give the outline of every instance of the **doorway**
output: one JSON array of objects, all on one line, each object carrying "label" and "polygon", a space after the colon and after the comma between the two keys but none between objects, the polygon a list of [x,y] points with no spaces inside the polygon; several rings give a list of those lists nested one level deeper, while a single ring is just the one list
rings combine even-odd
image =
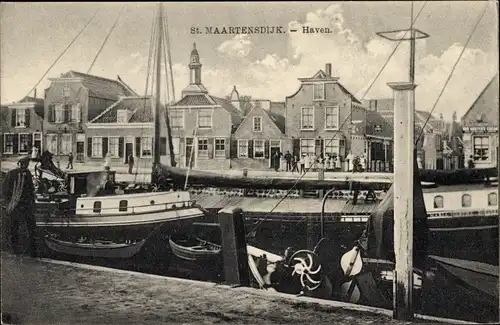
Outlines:
[{"label": "doorway", "polygon": [[133,154],[133,143],[127,143],[125,144],[125,148],[124,163],[127,164],[128,164],[129,156]]},{"label": "doorway", "polygon": [[193,151],[194,150],[193,146],[194,142],[194,139],[192,138],[186,138],[186,142],[185,153],[186,153],[185,158],[185,166],[187,166],[189,168],[193,168],[193,167],[195,164],[195,155]]},{"label": "doorway", "polygon": [[269,167],[272,168],[273,166],[273,160],[275,159],[274,156],[276,152],[280,153],[281,151],[281,140],[270,140],[269,149]]},{"label": "doorway", "polygon": [[81,141],[77,141],[76,144],[76,161],[79,162],[84,162],[85,152],[85,142]]}]

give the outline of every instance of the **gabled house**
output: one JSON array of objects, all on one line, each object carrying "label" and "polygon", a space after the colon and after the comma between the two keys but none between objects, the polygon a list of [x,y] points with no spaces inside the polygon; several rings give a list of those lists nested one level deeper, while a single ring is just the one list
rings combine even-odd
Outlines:
[{"label": "gabled house", "polygon": [[496,167],[498,163],[499,153],[499,139],[498,130],[499,108],[499,75],[496,74],[481,93],[463,117],[461,122],[463,131],[463,141],[465,161],[472,159],[476,168]]},{"label": "gabled house", "polygon": [[284,106],[284,103],[274,102],[264,100],[262,101],[255,100],[251,102],[252,107],[234,133],[234,138],[231,145],[233,154],[232,167],[238,169],[244,168],[255,169],[265,169],[271,167],[271,159],[276,152],[282,153],[291,152],[291,146],[285,134],[285,120],[284,116],[276,112],[281,110]]},{"label": "gabled house", "polygon": [[229,169],[231,156],[230,149],[231,137],[243,118],[242,112],[232,104],[230,99],[225,99],[210,95],[202,83],[201,76],[201,65],[198,51],[195,44],[190,57],[190,83],[182,92],[182,98],[176,103],[168,107],[168,111],[173,141],[178,144],[178,162],[180,167],[190,166],[200,169]]},{"label": "gabled house", "polygon": [[30,154],[33,146],[37,147],[39,150],[43,150],[42,136],[43,132],[44,104],[44,100],[40,98],[28,97],[28,96],[17,102],[9,105],[2,105],[1,111],[0,134],[0,144],[2,157],[9,158],[9,157],[16,158],[19,156]]},{"label": "gabled house", "polygon": [[[118,165],[128,163],[129,156],[133,155],[136,166],[141,166],[141,167],[152,166],[154,145],[154,110],[156,103],[155,99],[151,97],[145,97],[136,96],[132,97],[125,97],[110,106],[103,112],[87,123],[87,159],[92,162],[102,163],[106,154],[110,153],[111,163]],[[164,164],[170,164],[165,117],[165,111],[162,107],[160,123],[160,161]],[[178,143],[173,143],[175,153],[179,150]]]},{"label": "gabled house", "polygon": [[[382,118],[378,119],[377,127],[367,122],[367,114],[381,115],[375,112],[368,112],[357,98],[353,95],[339,82],[339,78],[331,76],[331,64],[326,64],[325,70],[320,70],[313,76],[309,78],[299,78],[301,84],[296,93],[286,98],[285,116],[286,120],[286,133],[292,140],[293,155],[302,155],[306,154],[320,156],[338,156],[341,161],[345,161],[347,157],[364,156],[369,160],[372,155],[385,158],[390,151],[389,147],[392,143],[392,136],[388,127]],[[371,143],[378,143],[386,141],[385,152],[377,153],[381,149],[376,145],[373,150]]]},{"label": "gabled house", "polygon": [[128,96],[138,96],[135,92],[118,77],[114,80],[73,71],[69,71],[58,78],[50,78],[52,84],[45,91],[44,128],[45,134],[44,147],[55,155],[57,159],[67,155],[72,152],[77,162],[84,162],[88,153],[86,153],[86,123],[92,120],[121,98]]}]

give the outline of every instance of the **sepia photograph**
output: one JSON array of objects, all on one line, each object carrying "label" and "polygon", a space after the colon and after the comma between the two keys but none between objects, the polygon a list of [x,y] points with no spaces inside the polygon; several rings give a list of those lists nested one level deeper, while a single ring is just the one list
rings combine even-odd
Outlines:
[{"label": "sepia photograph", "polygon": [[46,325],[267,324],[487,324],[500,322],[499,242],[499,2],[491,0],[447,1],[401,1],[55,2],[0,2],[0,109],[1,323]]}]

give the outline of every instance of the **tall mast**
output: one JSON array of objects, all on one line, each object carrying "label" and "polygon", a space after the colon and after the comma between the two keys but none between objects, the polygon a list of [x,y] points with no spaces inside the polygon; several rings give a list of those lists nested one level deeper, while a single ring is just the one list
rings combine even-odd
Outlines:
[{"label": "tall mast", "polygon": [[159,6],[158,21],[157,45],[156,70],[156,93],[155,97],[156,101],[154,119],[154,164],[156,165],[160,163],[160,117],[161,105],[160,101],[161,95],[160,96],[161,88],[161,56],[163,29],[163,17],[162,6],[160,2]]}]

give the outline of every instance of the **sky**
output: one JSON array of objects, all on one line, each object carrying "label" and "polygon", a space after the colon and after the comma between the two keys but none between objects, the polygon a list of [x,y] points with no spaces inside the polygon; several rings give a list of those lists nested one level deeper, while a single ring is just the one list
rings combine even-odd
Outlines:
[{"label": "sky", "polygon": [[[189,83],[189,55],[195,41],[203,65],[202,70],[202,82],[212,95],[225,97],[235,85],[241,95],[248,95],[254,98],[281,101],[296,92],[300,84],[297,78],[311,77],[327,63],[332,63],[332,74],[359,99],[390,98],[392,94],[387,82],[408,81],[409,42],[402,42],[382,73],[373,84],[375,78],[397,44],[377,36],[376,32],[409,28],[412,2],[365,1],[361,2],[305,2],[165,3],[164,7],[167,14],[176,100],[180,99],[181,90]],[[152,22],[157,8],[156,3],[35,3],[2,2],[0,14],[0,91],[2,104],[20,100],[28,93],[97,10],[97,15],[76,41],[54,66],[37,88],[39,98],[50,84],[49,78],[55,78],[70,70],[87,72],[122,8],[123,12],[89,74],[112,78],[118,75],[138,93],[144,94],[145,89]],[[498,21],[495,2],[469,1],[431,1],[427,2],[414,2],[414,16],[424,7],[414,26],[431,36],[416,42],[416,109],[430,111],[485,6],[486,10],[433,113],[450,119],[455,110],[460,118],[498,71]],[[256,35],[225,35],[191,34],[191,27],[199,27],[202,31],[211,26],[282,26],[287,33]],[[305,34],[300,32],[302,26],[331,28],[332,34]],[[289,33],[292,28],[297,28],[299,32]]]}]

